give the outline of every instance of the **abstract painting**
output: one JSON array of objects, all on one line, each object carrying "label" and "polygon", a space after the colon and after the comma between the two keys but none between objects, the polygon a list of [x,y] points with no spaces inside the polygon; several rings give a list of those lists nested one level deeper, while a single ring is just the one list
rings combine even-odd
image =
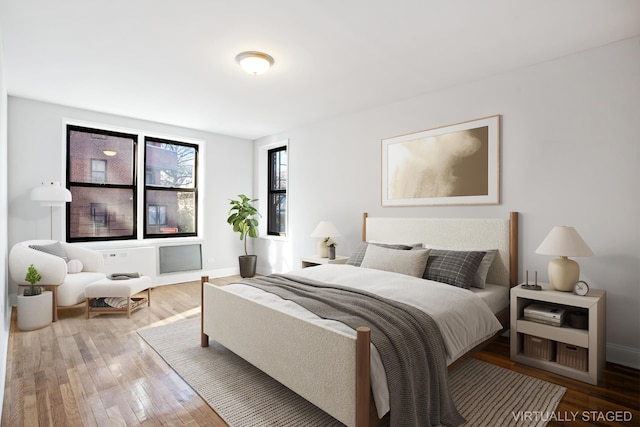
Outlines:
[{"label": "abstract painting", "polygon": [[482,204],[496,204],[500,202],[499,164],[500,138],[500,115],[484,118],[395,137],[382,139],[382,206],[437,205]]}]

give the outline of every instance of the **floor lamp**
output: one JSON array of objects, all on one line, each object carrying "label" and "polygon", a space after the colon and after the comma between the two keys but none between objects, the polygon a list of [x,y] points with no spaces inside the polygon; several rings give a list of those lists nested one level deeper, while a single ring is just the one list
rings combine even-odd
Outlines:
[{"label": "floor lamp", "polygon": [[72,201],[72,195],[69,190],[61,186],[60,182],[48,182],[32,189],[31,194],[31,200],[38,202],[43,206],[50,206],[50,239],[53,240],[52,229],[53,231],[53,222],[52,211],[54,206],[64,206],[64,204]]}]

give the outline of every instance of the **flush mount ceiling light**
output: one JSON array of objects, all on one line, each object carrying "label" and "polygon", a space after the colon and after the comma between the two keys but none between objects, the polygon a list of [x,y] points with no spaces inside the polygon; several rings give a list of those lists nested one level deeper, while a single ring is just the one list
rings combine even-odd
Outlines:
[{"label": "flush mount ceiling light", "polygon": [[236,56],[236,61],[247,73],[255,75],[261,74],[267,71],[274,63],[274,59],[269,55],[261,52],[253,51],[247,51],[241,53]]}]

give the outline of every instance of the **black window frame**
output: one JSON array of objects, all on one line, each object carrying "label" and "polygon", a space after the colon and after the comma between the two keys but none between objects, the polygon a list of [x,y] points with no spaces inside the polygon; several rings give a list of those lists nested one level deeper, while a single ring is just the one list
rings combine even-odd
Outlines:
[{"label": "black window frame", "polygon": [[[288,193],[288,154],[287,145],[277,147],[267,150],[268,187],[267,192],[267,234],[273,236],[278,236],[285,237],[287,233],[287,221],[285,216],[285,223],[282,227],[277,219],[281,216],[275,214],[277,206],[274,202],[273,204],[274,196],[284,194],[286,200]],[[287,181],[284,189],[274,188],[274,182],[277,171],[274,159],[275,159],[274,153],[275,154],[283,151],[287,153]],[[278,229],[273,228],[277,225]],[[285,201],[287,205],[289,204]]]},{"label": "black window frame", "polygon": [[[132,233],[128,235],[114,236],[95,236],[71,237],[71,206],[73,202],[66,203],[66,241],[70,243],[79,242],[113,241],[137,239],[137,174],[138,135],[130,133],[121,132],[75,125],[66,124],[66,186],[70,191],[72,187],[126,189],[131,190],[132,194]],[[133,141],[132,154],[132,185],[86,182],[71,181],[71,160],[72,154],[70,148],[72,131],[111,136],[131,139]]]},{"label": "black window frame", "polygon": [[[145,170],[143,186],[144,190],[143,201],[144,210],[146,214],[144,215],[143,234],[143,239],[186,237],[193,237],[198,235],[198,206],[199,200],[198,193],[199,145],[180,141],[160,138],[149,136],[144,136],[144,148],[143,153],[144,159],[143,166]],[[147,184],[148,174],[146,168],[146,149],[148,141],[167,144],[183,146],[193,148],[195,152],[194,159],[194,165],[193,188],[187,188],[165,187]],[[193,232],[171,233],[148,233],[148,209],[147,190],[156,191],[162,191],[194,193],[194,228]],[[157,205],[157,203],[152,204]]]}]

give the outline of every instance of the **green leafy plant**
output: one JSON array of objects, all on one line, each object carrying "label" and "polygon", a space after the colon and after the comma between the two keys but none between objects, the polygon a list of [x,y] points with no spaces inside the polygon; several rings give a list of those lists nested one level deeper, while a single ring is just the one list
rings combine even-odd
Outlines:
[{"label": "green leafy plant", "polygon": [[252,203],[259,199],[252,199],[241,193],[238,200],[230,200],[231,207],[228,213],[228,217],[227,221],[233,228],[234,232],[240,233],[240,240],[244,240],[244,247],[245,255],[248,255],[247,248],[247,236],[253,238],[257,238],[259,234],[258,226],[259,224],[257,217],[261,216]]},{"label": "green leafy plant", "polygon": [[33,296],[38,294],[40,293],[36,291],[34,287],[35,284],[42,279],[42,277],[32,263],[28,268],[28,270],[25,277],[25,281],[29,282],[31,285],[29,292],[29,295]]}]

